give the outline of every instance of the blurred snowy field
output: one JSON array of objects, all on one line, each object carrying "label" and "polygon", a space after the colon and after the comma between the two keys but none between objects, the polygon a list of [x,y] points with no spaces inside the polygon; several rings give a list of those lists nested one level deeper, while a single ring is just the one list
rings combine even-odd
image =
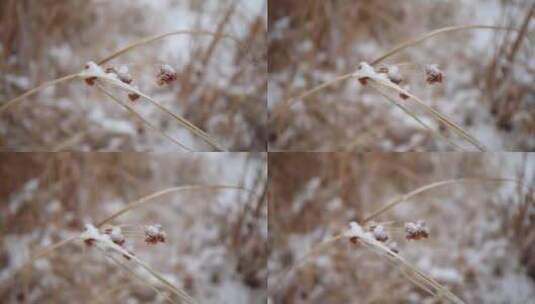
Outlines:
[{"label": "blurred snowy field", "polygon": [[[78,5],[74,1],[65,6],[64,1],[15,1],[7,0],[0,7],[4,31],[0,32],[0,57],[2,61],[0,81],[0,100],[6,101],[41,83],[82,69],[86,62],[98,60],[138,39],[175,30],[200,30],[225,33],[234,36],[237,40],[214,38],[210,36],[172,36],[136,49],[112,61],[109,65],[118,68],[127,68],[134,80],[133,84],[172,110],[188,119],[233,151],[265,151],[266,81],[265,35],[267,30],[267,6],[264,0],[212,0],[208,1],[146,0],[86,1]],[[181,150],[175,144],[149,128],[96,89],[77,81],[47,89],[3,113],[0,122],[0,147],[4,150],[32,151],[39,150],[111,150],[160,151]],[[155,126],[194,150],[209,151],[211,148],[146,101],[139,101],[130,104]],[[159,64],[172,65],[178,74],[177,81],[168,86],[160,87],[154,83]],[[124,101],[128,101],[124,92],[112,91]]]},{"label": "blurred snowy field", "polygon": [[[86,246],[80,241],[57,250],[50,256],[36,260],[33,264],[25,293],[21,266],[42,248],[81,232],[85,224],[95,224],[123,207],[127,203],[154,192],[181,185],[223,185],[238,186],[250,189],[253,193],[230,189],[217,190],[204,188],[167,194],[153,200],[144,207],[134,209],[114,221],[115,225],[132,225],[127,227],[139,227],[159,223],[167,234],[167,243],[150,246],[143,242],[143,237],[138,235],[126,235],[127,248],[177,286],[183,289],[201,303],[266,303],[267,209],[265,198],[267,171],[265,154],[228,153],[180,154],[144,154],[132,153],[110,154],[15,154],[3,153],[0,168],[2,179],[0,212],[0,293],[3,303],[17,303],[24,300],[31,303],[166,303],[163,293],[159,295],[130,276],[96,249]],[[151,276],[141,271],[142,277],[150,281]]]},{"label": "blurred snowy field", "polygon": [[[532,8],[532,1],[509,1],[489,0],[467,1],[448,0],[440,1],[294,1],[291,6],[284,0],[274,0],[269,3],[269,67],[268,106],[270,113],[269,147],[273,151],[338,151],[342,150],[375,151],[442,151],[456,149],[442,140],[436,139],[411,117],[389,103],[384,97],[352,80],[334,85],[298,102],[290,110],[282,106],[285,102],[320,84],[356,70],[361,61],[372,62],[399,43],[439,28],[457,25],[493,25],[521,29]],[[404,78],[402,86],[408,85],[411,92],[455,122],[484,144],[491,151],[533,151],[535,147],[535,86],[535,22],[532,16],[523,36],[505,31],[469,30],[439,35],[421,44],[409,48],[384,61],[385,65],[398,65]],[[444,73],[444,83],[429,86],[422,70],[426,64],[437,64]],[[448,136],[445,127],[417,107],[392,94],[417,114],[426,124]],[[474,148],[455,136],[450,137],[468,151]]]}]

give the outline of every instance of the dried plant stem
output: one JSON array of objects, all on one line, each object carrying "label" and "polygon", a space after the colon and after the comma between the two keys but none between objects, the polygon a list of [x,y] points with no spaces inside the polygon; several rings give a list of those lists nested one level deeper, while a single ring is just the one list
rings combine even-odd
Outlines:
[{"label": "dried plant stem", "polygon": [[429,106],[416,96],[401,88],[397,85],[384,80],[382,79],[376,78],[372,80],[374,80],[378,83],[383,85],[407,96],[411,99],[415,101],[427,112],[445,124],[466,140],[475,146],[478,150],[482,151],[486,151],[486,147],[466,131],[456,124],[450,119],[443,114]]},{"label": "dried plant stem", "polygon": [[423,192],[439,187],[447,185],[454,184],[472,182],[514,182],[518,183],[519,181],[515,179],[505,178],[459,178],[455,179],[447,180],[433,183],[420,187],[410,192],[403,195],[397,197],[393,199],[382,207],[377,210],[373,212],[362,221],[362,224],[365,224],[372,220],[376,218],[380,215],[401,203],[407,201],[411,198]]},{"label": "dried plant stem", "polygon": [[107,75],[91,75],[101,80],[105,81],[115,86],[123,89],[129,92],[135,93],[144,98],[157,107],[157,108],[173,117],[175,119],[184,127],[189,130],[193,133],[198,136],[215,149],[219,151],[225,151],[225,149],[219,144],[212,137],[202,130],[190,122],[186,119],[174,113],[162,105],[151,97],[143,93],[137,89],[129,85],[124,83],[119,80]]},{"label": "dried plant stem", "polygon": [[143,197],[135,201],[129,203],[123,208],[100,222],[96,226],[97,228],[101,227],[106,224],[125,213],[131,210],[142,206],[150,202],[154,199],[161,196],[172,193],[191,190],[215,190],[230,189],[239,190],[251,193],[255,192],[239,186],[217,185],[187,185],[185,186],[181,186],[169,188],[159,191],[153,193]]},{"label": "dried plant stem", "polygon": [[464,149],[452,141],[447,137],[441,134],[440,132],[436,131],[426,124],[420,119],[418,118],[416,114],[411,111],[406,107],[402,104],[394,100],[395,99],[383,92],[378,88],[371,83],[371,87],[378,93],[387,99],[390,103],[399,108],[408,115],[410,116],[421,125],[429,131],[432,135],[436,137],[444,140],[453,147],[462,151],[464,151]]},{"label": "dried plant stem", "polygon": [[318,86],[311,89],[294,98],[289,99],[286,103],[286,107],[291,107],[297,102],[304,99],[311,95],[324,89],[325,88],[346,80],[355,77],[354,73],[350,73],[343,75],[339,76],[332,80],[323,83]]},{"label": "dried plant stem", "polygon": [[463,26],[454,26],[437,29],[422,35],[418,37],[413,38],[399,44],[375,60],[371,62],[372,66],[377,64],[389,57],[407,48],[418,44],[428,39],[440,34],[452,32],[457,31],[473,29],[480,29],[503,30],[507,30],[516,31],[516,29],[505,27],[498,26],[478,25],[465,25]]},{"label": "dried plant stem", "polygon": [[140,114],[132,107],[126,103],[123,102],[105,89],[103,86],[97,83],[97,87],[106,95],[114,101],[123,107],[149,127],[167,139],[171,141],[183,149],[191,153],[193,150],[184,145],[177,140],[172,137],[159,129],[151,123]]},{"label": "dried plant stem", "polygon": [[[172,303],[177,303],[171,299],[168,295],[164,294],[156,287],[143,277],[132,269],[128,267],[126,263],[122,262],[118,259],[116,258],[112,255],[104,252],[105,255],[122,268],[128,273],[130,278],[131,277],[133,278],[137,281],[143,284],[148,286],[159,295],[163,296],[168,301]],[[117,291],[121,289],[116,287],[106,294],[109,294]],[[102,296],[98,298],[102,298]],[[100,300],[97,302],[101,302]],[[104,302],[107,303],[107,301]],[[118,286],[121,287],[123,286]]]},{"label": "dried plant stem", "polygon": [[2,113],[10,107],[15,104],[19,102],[25,98],[30,96],[44,89],[55,85],[78,77],[78,73],[74,74],[72,74],[61,77],[51,81],[46,82],[33,89],[30,90],[15,98],[3,103],[0,107],[0,114]]},{"label": "dried plant stem", "polygon": [[103,59],[98,62],[99,66],[135,48],[164,38],[169,36],[186,34],[191,35],[202,35],[220,37],[230,38],[237,43],[239,43],[238,39],[230,35],[222,33],[216,33],[208,31],[200,30],[176,30],[178,31],[167,32],[169,33],[160,34],[144,38],[137,41],[117,51]]}]

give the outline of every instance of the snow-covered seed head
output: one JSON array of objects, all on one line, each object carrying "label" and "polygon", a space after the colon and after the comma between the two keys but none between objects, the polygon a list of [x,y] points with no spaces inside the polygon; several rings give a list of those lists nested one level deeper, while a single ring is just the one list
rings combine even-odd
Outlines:
[{"label": "snow-covered seed head", "polygon": [[359,236],[364,235],[364,232],[361,226],[356,222],[350,222],[349,226],[351,227],[344,233],[344,236],[348,238],[351,243],[356,244],[357,244],[359,237]]},{"label": "snow-covered seed head", "polygon": [[429,231],[427,227],[425,222],[421,220],[419,220],[415,223],[409,222],[405,224],[406,239],[411,240],[419,240],[423,238],[428,238],[429,236]]},{"label": "snow-covered seed head", "polygon": [[124,236],[120,227],[114,226],[115,227],[108,228],[104,230],[104,233],[110,236],[110,239],[115,243],[120,246],[122,246],[124,245],[126,241]]},{"label": "snow-covered seed head", "polygon": [[373,235],[376,240],[382,242],[386,242],[389,238],[389,237],[384,228],[382,225],[377,225],[373,227],[371,231]]},{"label": "snow-covered seed head", "polygon": [[396,84],[400,84],[402,81],[403,80],[400,72],[398,67],[396,66],[390,66],[392,67],[388,68],[387,75],[390,81]]},{"label": "snow-covered seed head", "polygon": [[149,244],[156,244],[160,242],[163,243],[166,241],[166,234],[163,230],[161,225],[159,224],[155,224],[153,225],[149,225],[144,227],[145,238],[145,242]]},{"label": "snow-covered seed head", "polygon": [[425,70],[426,76],[426,80],[429,84],[440,83],[441,83],[443,78],[443,74],[441,70],[439,69],[437,64],[428,64],[430,65],[426,65]]},{"label": "snow-covered seed head", "polygon": [[162,86],[162,85],[171,83],[172,82],[177,79],[177,74],[175,70],[170,65],[166,64],[162,64],[160,67],[159,72],[157,76],[157,81],[158,85]]},{"label": "snow-covered seed head", "polygon": [[116,75],[120,81],[127,84],[131,84],[133,80],[132,76],[128,73],[128,69],[126,66],[122,66],[117,70],[112,67],[107,68],[105,71],[107,73],[111,73]]},{"label": "snow-covered seed head", "polygon": [[[89,78],[85,78],[84,80],[89,86],[93,86],[94,85],[96,80],[97,80],[97,77],[87,77]],[[85,66],[85,69],[89,69],[90,67],[87,63]]]}]

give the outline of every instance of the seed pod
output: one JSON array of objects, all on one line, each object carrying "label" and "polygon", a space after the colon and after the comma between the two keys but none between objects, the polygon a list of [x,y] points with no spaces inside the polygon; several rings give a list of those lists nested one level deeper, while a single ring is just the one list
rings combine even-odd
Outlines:
[{"label": "seed pod", "polygon": [[429,236],[429,231],[426,226],[425,222],[421,220],[420,220],[415,223],[409,222],[405,224],[406,239],[409,240],[419,240],[423,238],[428,238]]},{"label": "seed pod", "polygon": [[426,76],[426,80],[429,84],[440,83],[441,83],[443,78],[443,74],[441,70],[439,69],[437,64],[429,64],[431,65],[426,65],[425,70]]},{"label": "seed pod", "polygon": [[164,64],[160,66],[160,68],[159,72],[157,76],[157,82],[159,86],[170,83],[177,79],[177,75],[175,70],[169,65],[168,64]]},{"label": "seed pod", "polygon": [[384,228],[382,225],[378,225],[374,227],[372,231],[374,238],[378,241],[382,242],[386,242],[389,238],[389,237]]}]

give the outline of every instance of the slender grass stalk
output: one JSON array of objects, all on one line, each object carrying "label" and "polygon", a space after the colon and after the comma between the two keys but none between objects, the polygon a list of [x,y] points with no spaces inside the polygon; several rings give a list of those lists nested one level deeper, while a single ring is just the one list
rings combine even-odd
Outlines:
[{"label": "slender grass stalk", "polygon": [[181,186],[169,188],[159,191],[153,193],[143,197],[135,201],[129,203],[124,207],[120,210],[111,215],[97,224],[96,227],[99,228],[115,219],[116,218],[133,209],[143,206],[158,197],[168,194],[185,191],[194,190],[213,190],[232,189],[239,190],[251,193],[255,192],[239,186],[217,185],[187,185],[185,186]]},{"label": "slender grass stalk", "polygon": [[135,93],[144,98],[157,107],[157,108],[176,119],[178,123],[202,139],[211,146],[215,149],[219,151],[225,151],[225,149],[219,144],[212,137],[202,130],[186,119],[174,113],[162,105],[151,97],[143,93],[137,89],[119,80],[108,75],[93,74],[84,74],[84,78],[88,76],[93,76],[99,79],[130,92]]},{"label": "slender grass stalk", "polygon": [[441,134],[440,132],[436,131],[426,124],[420,119],[418,118],[416,114],[411,111],[406,107],[402,104],[396,101],[395,99],[381,91],[381,90],[372,84],[370,86],[379,94],[386,98],[390,103],[399,108],[408,115],[412,117],[416,121],[431,133],[434,137],[439,138],[444,140],[453,147],[461,151],[465,151],[462,147],[456,144],[447,137]]},{"label": "slender grass stalk", "polygon": [[110,98],[128,111],[140,120],[149,127],[164,137],[188,152],[193,152],[193,150],[184,145],[177,140],[172,137],[159,129],[151,123],[140,114],[132,107],[126,103],[123,102],[105,89],[103,86],[97,83],[97,87],[106,95]]},{"label": "slender grass stalk", "polygon": [[208,31],[200,30],[177,30],[170,32],[156,35],[143,38],[137,41],[132,43],[108,56],[98,62],[99,66],[100,65],[104,64],[117,57],[137,47],[159,40],[170,36],[177,35],[185,35],[183,34],[192,35],[204,35],[209,36],[229,38],[239,44],[239,40],[233,36],[228,34],[220,33],[216,33]]},{"label": "slender grass stalk", "polygon": [[441,28],[437,29],[414,38],[409,39],[399,44],[378,58],[371,62],[372,66],[377,64],[389,57],[407,48],[418,44],[426,40],[441,34],[457,31],[473,29],[484,29],[497,30],[518,31],[513,28],[497,26],[479,25],[464,25],[462,26],[453,26]]},{"label": "slender grass stalk", "polygon": [[411,99],[417,102],[422,108],[424,110],[445,124],[463,138],[475,146],[479,150],[483,152],[486,151],[485,146],[481,143],[474,137],[443,114],[429,106],[416,96],[401,88],[397,85],[379,78],[374,78],[375,81],[382,85],[392,89],[407,96]]},{"label": "slender grass stalk", "polygon": [[384,206],[373,212],[362,221],[362,224],[365,224],[387,211],[399,204],[406,201],[419,194],[425,192],[429,190],[448,185],[454,184],[476,182],[514,182],[519,183],[519,181],[515,179],[507,178],[458,178],[456,179],[446,180],[433,183],[425,185],[414,190],[410,192],[399,196],[386,203]]},{"label": "slender grass stalk", "polygon": [[1,114],[9,108],[17,103],[21,101],[25,98],[37,93],[42,90],[51,86],[74,79],[78,77],[78,73],[74,74],[67,75],[44,83],[43,83],[37,87],[34,88],[26,92],[19,96],[8,101],[3,103],[0,107],[0,114]]}]

